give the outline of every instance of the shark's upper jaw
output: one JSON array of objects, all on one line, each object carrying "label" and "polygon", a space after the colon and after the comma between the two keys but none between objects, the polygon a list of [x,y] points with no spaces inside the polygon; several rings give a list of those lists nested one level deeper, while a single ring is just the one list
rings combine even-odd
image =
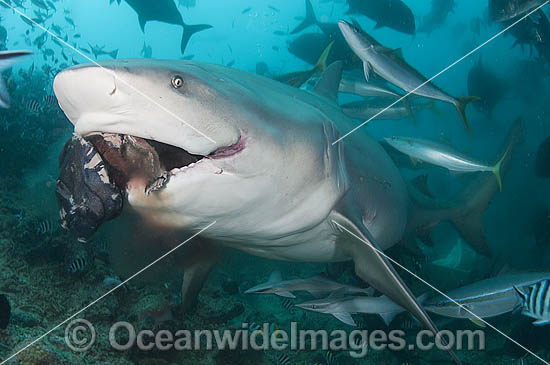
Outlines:
[{"label": "shark's upper jaw", "polygon": [[[229,136],[228,141],[217,143],[205,136],[196,136],[192,128],[186,125],[187,114],[177,109],[164,111],[164,105],[169,105],[170,101],[165,98],[154,99],[156,95],[170,96],[173,91],[169,76],[163,75],[168,84],[164,90],[158,91],[163,85],[144,84],[145,78],[121,68],[99,67],[90,65],[72,68],[62,72],[54,80],[54,90],[61,108],[75,127],[75,133],[92,142],[110,166],[116,182],[121,189],[128,189],[138,181],[139,190],[147,195],[168,185],[172,177],[197,168],[207,159],[223,166],[223,159],[232,157],[245,149],[245,138],[243,133],[229,128],[225,136]],[[139,158],[149,161],[146,166],[135,158],[123,154],[136,153]],[[124,148],[112,144],[113,140],[121,141]],[[150,73],[157,70],[141,70]],[[200,114],[191,117],[200,119]],[[128,184],[133,180],[134,184]]]},{"label": "shark's upper jaw", "polygon": [[[60,106],[68,118],[75,126],[75,133],[83,137],[98,132],[130,135],[159,142],[184,149],[191,154],[207,156],[219,150],[230,147],[238,143],[240,136],[240,131],[226,124],[221,125],[217,122],[205,123],[201,105],[196,100],[197,95],[208,91],[199,78],[194,78],[191,71],[165,68],[161,62],[149,66],[141,64],[139,60],[120,60],[116,63],[104,63],[100,66],[92,65],[82,65],[65,70],[58,74],[54,81],[54,90]],[[180,78],[185,86],[180,89],[173,86],[174,77]]]}]

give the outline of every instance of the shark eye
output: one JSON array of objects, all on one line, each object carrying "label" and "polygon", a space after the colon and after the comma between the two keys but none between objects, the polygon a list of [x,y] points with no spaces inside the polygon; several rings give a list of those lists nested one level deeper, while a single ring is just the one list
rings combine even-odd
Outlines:
[{"label": "shark eye", "polygon": [[172,79],[172,86],[177,89],[181,88],[182,87],[184,83],[183,79],[179,76],[174,76]]}]

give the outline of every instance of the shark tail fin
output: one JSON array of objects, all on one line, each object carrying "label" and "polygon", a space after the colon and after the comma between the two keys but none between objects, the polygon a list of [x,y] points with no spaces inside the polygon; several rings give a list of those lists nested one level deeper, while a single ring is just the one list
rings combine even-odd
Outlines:
[{"label": "shark tail fin", "polygon": [[181,42],[181,53],[184,54],[185,50],[190,39],[192,35],[198,32],[212,28],[213,26],[205,24],[192,25],[184,24],[184,29]]},{"label": "shark tail fin", "polygon": [[478,101],[482,100],[478,97],[474,96],[467,96],[465,97],[461,97],[457,98],[457,101],[455,105],[458,112],[469,134],[471,134],[471,132],[469,124],[466,117],[466,108],[469,103]]},{"label": "shark tail fin", "polygon": [[310,26],[316,24],[318,22],[315,14],[310,0],[305,0],[306,8],[306,14],[305,18],[295,29],[290,32],[290,34],[296,34],[300,32]]},{"label": "shark tail fin", "polygon": [[116,59],[118,55],[119,49],[116,49],[111,52],[109,54],[111,58]]},{"label": "shark tail fin", "polygon": [[[479,253],[489,255],[490,253],[487,245],[487,241],[483,233],[482,217],[501,183],[496,182],[492,176],[486,174],[482,174],[474,179],[458,198],[458,204],[463,204],[459,214],[454,215],[450,220],[466,242],[467,242]],[[520,118],[514,124],[508,136],[504,146],[503,158],[500,159],[498,172],[499,178],[503,174],[510,164],[510,153],[519,141],[523,128],[523,124]]]},{"label": "shark tail fin", "polygon": [[[0,52],[0,73],[7,69],[21,57],[26,56],[33,53],[30,51],[23,50],[21,51],[4,51]],[[0,107],[5,108],[10,108],[10,100],[6,85],[5,84],[4,79],[0,76]]]},{"label": "shark tail fin", "polygon": [[314,70],[316,74],[322,74],[326,71],[327,67],[327,61],[328,57],[330,54],[334,41],[331,41],[322,53],[314,67]]}]

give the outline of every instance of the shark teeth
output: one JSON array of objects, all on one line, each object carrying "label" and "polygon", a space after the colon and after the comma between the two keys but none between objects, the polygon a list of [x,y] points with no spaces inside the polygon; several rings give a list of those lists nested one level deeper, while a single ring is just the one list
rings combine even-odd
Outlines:
[{"label": "shark teeth", "polygon": [[151,192],[160,190],[161,189],[167,184],[169,180],[169,176],[167,172],[164,172],[164,173],[146,187],[145,192],[146,196],[149,196]]},{"label": "shark teeth", "polygon": [[196,162],[180,168],[175,168],[170,171],[170,175],[173,176],[174,176],[179,173],[184,172],[189,169],[199,164],[204,160],[202,159]]}]

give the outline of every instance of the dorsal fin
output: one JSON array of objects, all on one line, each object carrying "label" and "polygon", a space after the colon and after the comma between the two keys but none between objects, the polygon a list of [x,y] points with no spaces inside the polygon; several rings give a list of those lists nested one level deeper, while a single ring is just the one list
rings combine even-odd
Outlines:
[{"label": "dorsal fin", "polygon": [[282,281],[282,276],[280,271],[273,271],[270,275],[269,280],[268,278],[268,283],[277,283]]},{"label": "dorsal fin", "polygon": [[337,61],[328,66],[325,72],[318,81],[313,90],[317,94],[333,101],[337,102],[338,93],[339,85],[341,80],[342,74],[342,69],[343,65],[341,61]]}]

